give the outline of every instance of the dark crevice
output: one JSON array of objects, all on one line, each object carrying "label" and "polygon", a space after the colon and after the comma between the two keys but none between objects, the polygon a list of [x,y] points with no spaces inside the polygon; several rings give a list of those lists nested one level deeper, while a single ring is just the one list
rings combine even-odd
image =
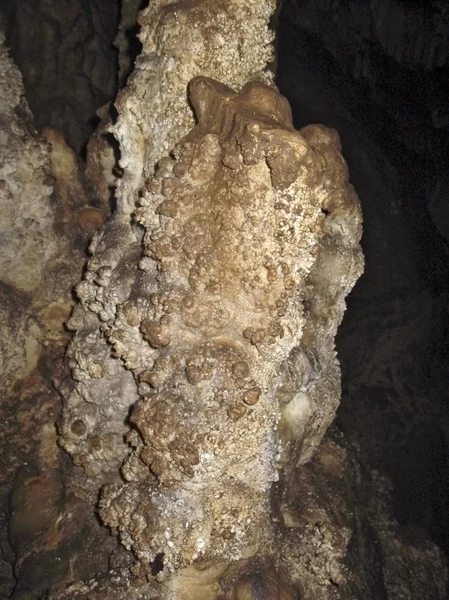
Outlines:
[{"label": "dark crevice", "polygon": [[[449,370],[447,366],[449,314],[448,212],[442,203],[449,192],[447,169],[449,154],[449,121],[444,120],[449,100],[449,60],[442,65],[411,64],[411,58],[387,55],[378,39],[369,1],[356,2],[318,3],[285,0],[280,20],[278,86],[291,102],[296,128],[316,121],[338,129],[352,182],[361,200],[364,217],[363,245],[366,257],[365,273],[347,300],[348,310],[338,335],[338,346],[343,378],[343,394],[337,420],[341,428],[360,445],[366,466],[384,471],[394,482],[394,516],[400,523],[423,529],[449,555],[449,481],[447,445],[449,437]],[[435,14],[446,6],[444,2],[422,3],[402,3],[404,12],[416,9],[416,31],[424,14],[428,26]],[[365,63],[355,72],[356,56],[363,55]],[[384,1],[376,4],[397,8],[401,3]],[[356,24],[353,20],[358,14],[363,20]],[[446,39],[447,55],[449,59],[449,43]],[[432,196],[436,205],[430,210]]]},{"label": "dark crevice", "polygon": [[151,574],[154,578],[155,577],[163,571],[164,567],[164,553],[158,553],[155,557],[154,561],[151,564]]}]

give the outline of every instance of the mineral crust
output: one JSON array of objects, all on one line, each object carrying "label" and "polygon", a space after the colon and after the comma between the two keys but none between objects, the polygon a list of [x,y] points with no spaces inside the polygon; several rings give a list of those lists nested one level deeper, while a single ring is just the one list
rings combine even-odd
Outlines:
[{"label": "mineral crust", "polygon": [[[334,415],[340,396],[340,373],[333,340],[345,307],[344,298],[362,271],[360,208],[349,182],[336,133],[319,125],[295,132],[288,103],[276,90],[260,82],[250,82],[238,92],[214,80],[198,76],[189,83],[189,97],[199,123],[158,164],[155,175],[147,181],[132,220],[136,242],[129,244],[120,261],[113,261],[115,241],[125,226],[114,220],[94,242],[85,280],[76,288],[81,302],[69,325],[78,331],[68,352],[76,386],[67,399],[61,441],[93,482],[104,483],[99,512],[105,523],[119,532],[125,547],[132,548],[140,563],[134,572],[151,577],[163,556],[158,576],[172,590],[173,574],[194,563],[224,565],[268,551],[282,541],[272,533],[270,489],[280,470],[287,474],[311,457]],[[117,480],[118,466],[126,483]]]},{"label": "mineral crust", "polygon": [[[280,478],[288,484],[297,466],[309,460],[335,414],[340,395],[340,373],[333,340],[345,308],[344,299],[362,272],[360,204],[350,184],[337,133],[317,124],[295,132],[288,102],[272,86],[272,76],[265,66],[272,58],[272,33],[267,26],[274,2],[159,2],[152,3],[140,16],[142,51],[126,87],[115,102],[118,117],[110,129],[120,148],[117,211],[90,245],[91,255],[83,281],[76,287],[79,302],[68,325],[75,333],[67,354],[71,377],[59,383],[65,401],[59,441],[82,469],[71,485],[95,503],[100,492],[99,514],[137,558],[133,573],[152,582],[147,592],[168,599],[219,598],[219,580],[229,567],[258,559],[258,570],[275,568],[270,561],[282,543],[273,511],[272,485]],[[235,598],[245,598],[246,583],[228,571],[226,584]]]}]

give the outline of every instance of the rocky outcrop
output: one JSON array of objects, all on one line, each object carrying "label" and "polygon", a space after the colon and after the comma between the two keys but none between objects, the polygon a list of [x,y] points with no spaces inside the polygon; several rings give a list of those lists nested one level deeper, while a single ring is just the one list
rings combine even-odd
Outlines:
[{"label": "rocky outcrop", "polygon": [[[246,85],[238,92],[202,75],[189,83],[189,95],[198,123],[158,165],[139,193],[138,207],[130,221],[128,216],[144,164],[149,171],[154,160],[175,138],[174,122],[180,132],[192,118],[179,101],[167,101],[169,111],[160,115],[161,98],[154,103],[154,112],[138,130],[128,104],[148,78],[138,69],[118,104],[120,116],[112,131],[120,135],[124,175],[118,191],[118,214],[93,241],[85,280],[76,289],[81,302],[68,324],[76,333],[67,355],[75,384],[61,387],[65,397],[61,442],[88,477],[78,481],[95,498],[101,486],[100,514],[138,558],[135,574],[164,580],[164,598],[188,597],[182,569],[191,569],[192,585],[197,586],[202,577],[195,564],[210,563],[220,570],[235,561],[253,556],[269,557],[283,538],[274,534],[270,514],[270,488],[282,468],[287,479],[294,476],[296,464],[309,460],[331,421],[338,405],[340,384],[333,340],[344,310],[344,298],[361,272],[361,219],[357,199],[349,184],[336,133],[321,126],[306,127],[299,134],[293,130],[288,102],[273,89],[258,81]],[[199,24],[205,4],[184,11],[160,12],[168,30],[181,19],[195,18]],[[175,82],[178,86],[179,74],[199,69],[198,59],[181,61],[178,40]],[[261,59],[259,53],[232,74],[235,81],[253,72]],[[169,118],[159,137],[145,140],[142,134]],[[150,41],[164,39],[158,27],[145,34]],[[158,49],[162,67],[172,53]],[[133,141],[133,155],[126,153]],[[120,483],[119,471],[128,483]]]},{"label": "rocky outcrop", "polygon": [[[81,512],[97,542],[95,514],[81,502],[66,501],[64,478],[70,470],[63,470],[55,423],[60,414],[61,403],[52,381],[59,373],[69,336],[65,326],[73,307],[72,286],[81,278],[87,241],[99,222],[86,214],[91,211],[76,156],[58,131],[47,129],[44,137],[39,138],[25,98],[20,74],[1,43],[0,48],[0,70],[2,82],[0,93],[0,298],[0,370],[2,391],[0,409],[2,432],[0,443],[2,466],[0,473],[0,517],[2,560],[0,564],[0,596],[17,599],[42,597],[49,585],[55,586],[66,577],[69,567],[68,555],[73,555],[78,544],[79,516]],[[101,557],[94,568],[101,571],[107,558]]]},{"label": "rocky outcrop", "polygon": [[[141,596],[193,600],[408,598],[445,597],[446,561],[421,526],[436,538],[446,500],[433,494],[434,481],[446,478],[444,426],[432,424],[439,411],[437,402],[410,402],[410,386],[422,389],[420,369],[413,370],[432,319],[428,296],[409,257],[402,202],[390,188],[394,168],[369,140],[360,144],[350,174],[365,199],[375,178],[363,177],[363,168],[381,174],[374,201],[366,203],[368,253],[377,248],[359,292],[371,302],[348,323],[339,351],[346,364],[346,399],[339,417],[347,438],[330,425],[339,402],[341,377],[333,340],[345,309],[345,297],[362,269],[360,212],[335,131],[316,125],[294,129],[288,101],[272,87],[270,18],[273,2],[154,2],[139,15],[141,51],[127,88],[97,113],[102,122],[88,143],[86,170],[58,131],[49,127],[37,139],[15,68],[3,55],[7,75],[3,177],[5,228],[1,323],[4,328],[6,384],[1,410],[6,433],[1,450],[6,464],[1,492],[4,505],[1,575],[10,595],[14,564],[14,600],[51,596],[55,600],[133,600]],[[375,47],[390,65],[406,63],[392,42],[383,4],[371,2],[371,13],[352,4],[325,1],[297,6],[303,30],[289,51],[303,44],[312,58],[288,63],[304,75],[291,94],[298,124],[316,120],[301,109],[301,99],[312,93],[314,79],[303,65],[323,74],[325,85],[311,102],[318,115],[321,103],[327,107],[319,122],[343,106],[350,88],[328,100],[341,75],[331,60],[338,60],[357,81],[367,81],[374,71],[368,55]],[[65,325],[72,306],[71,285],[80,280],[84,249],[90,236],[90,258],[76,291],[78,304],[68,324],[73,333],[63,372],[60,362],[69,337]],[[119,36],[121,79],[129,69],[126,35],[136,3],[128,2]],[[444,233],[444,188],[433,182],[432,215]],[[402,428],[402,416],[428,405],[426,419]],[[382,364],[394,393],[372,385]],[[430,371],[443,380],[444,372],[427,349]],[[306,29],[315,31],[331,52],[324,54]],[[366,41],[387,31],[387,36],[366,49]],[[351,58],[355,38],[366,50]],[[417,138],[408,128],[404,135],[410,148]],[[82,24],[75,11],[60,18]],[[385,323],[390,330],[381,334],[376,324]],[[431,24],[435,1],[425,19]]]},{"label": "rocky outcrop", "polygon": [[[129,84],[117,100],[118,120],[110,129],[120,142],[122,177],[117,186],[117,214],[93,240],[85,280],[76,288],[80,302],[68,325],[76,333],[68,353],[73,382],[60,380],[64,401],[61,442],[84,472],[74,483],[96,499],[101,488],[100,514],[138,558],[134,575],[163,580],[163,597],[185,597],[204,580],[197,566],[206,562],[219,571],[205,587],[205,598],[228,564],[254,556],[268,560],[283,538],[274,534],[269,491],[281,468],[287,480],[295,475],[295,466],[311,457],[333,417],[339,400],[339,370],[332,341],[344,310],[344,298],[361,272],[361,218],[357,199],[349,183],[336,132],[316,125],[294,132],[288,102],[267,84],[262,68],[270,56],[267,22],[272,6],[257,3],[246,8],[252,20],[252,43],[238,69],[228,67],[248,41],[240,20],[242,6],[235,2],[225,8],[205,2],[191,5],[153,5],[140,16],[143,50]],[[198,121],[195,126],[182,88],[190,78],[189,99]],[[210,63],[211,49],[226,39],[231,41]],[[186,55],[185,44],[198,50]]]}]

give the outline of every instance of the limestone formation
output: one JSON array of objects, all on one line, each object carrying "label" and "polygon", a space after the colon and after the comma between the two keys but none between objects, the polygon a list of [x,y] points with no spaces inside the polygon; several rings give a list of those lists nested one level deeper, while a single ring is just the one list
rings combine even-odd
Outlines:
[{"label": "limestone formation", "polygon": [[[24,98],[20,75],[2,47],[0,54],[0,231],[1,423],[0,596],[20,600],[49,597],[55,600],[135,600],[142,598],[197,600],[334,600],[446,597],[447,564],[436,543],[447,550],[447,440],[445,421],[445,286],[437,274],[446,255],[433,254],[439,243],[423,207],[427,202],[436,229],[446,238],[444,130],[448,122],[443,72],[447,61],[447,8],[438,0],[423,6],[377,0],[345,2],[284,0],[280,19],[278,84],[290,99],[298,124],[312,119],[334,124],[341,134],[353,181],[363,200],[370,266],[349,312],[350,336],[340,330],[339,355],[345,365],[346,398],[338,419],[346,436],[330,426],[340,393],[333,338],[344,308],[344,298],[360,269],[360,216],[334,132],[316,125],[294,132],[287,103],[272,87],[273,0],[153,0],[134,23],[139,1],[123,0],[117,39],[120,84],[128,83],[113,105],[116,11],[109,1],[72,2],[68,11],[56,2],[21,0],[0,7],[12,56],[21,69],[36,123],[47,128],[38,135]],[[71,334],[64,328],[73,305],[72,286],[81,280],[86,246],[93,234],[89,262],[77,290],[79,304],[70,322],[74,338],[67,355],[68,368],[61,374],[62,359]],[[436,288],[439,299],[417,291],[417,265]],[[423,235],[419,252],[415,238],[402,242],[408,219]],[[85,165],[53,125],[61,126],[77,152],[88,145]],[[88,141],[95,110],[102,123]],[[140,28],[141,50],[128,34]],[[438,145],[428,127],[440,130]]]},{"label": "limestone formation", "polygon": [[[314,125],[296,133],[287,101],[271,87],[259,82],[248,83],[239,93],[212,79],[197,76],[189,84],[189,96],[199,123],[158,164],[155,175],[146,182],[133,218],[133,236],[119,261],[114,258],[115,243],[126,226],[113,221],[94,242],[85,280],[76,289],[81,302],[68,325],[77,331],[68,353],[76,387],[67,395],[61,441],[95,484],[106,483],[100,502],[100,515],[140,560],[134,572],[151,577],[158,559],[164,557],[159,578],[166,581],[166,598],[178,598],[176,573],[190,565],[204,562],[221,565],[259,554],[263,556],[283,541],[274,535],[270,514],[270,488],[282,468],[288,478],[295,466],[309,459],[333,418],[339,400],[340,376],[333,340],[344,311],[344,298],[361,272],[361,219],[358,201],[349,183],[336,132]],[[138,242],[139,227],[143,232],[142,251]],[[117,480],[119,466],[126,483]]]},{"label": "limestone formation", "polygon": [[[6,468],[0,474],[1,499],[7,508],[0,516],[2,532],[1,589],[15,600],[46,597],[56,600],[336,600],[443,597],[448,570],[441,551],[412,524],[435,509],[428,466],[446,447],[433,432],[417,427],[409,450],[422,464],[400,463],[394,494],[388,478],[372,470],[370,483],[358,450],[332,425],[340,394],[340,371],[333,341],[345,308],[345,297],[362,271],[360,206],[350,183],[337,132],[315,124],[295,132],[288,102],[271,84],[273,0],[154,0],[139,16],[142,51],[127,85],[115,102],[96,111],[102,122],[88,142],[85,166],[55,128],[36,134],[17,71],[2,49],[0,65],[6,84],[0,91],[1,139],[0,189],[2,209],[0,276],[3,381],[1,455]],[[136,1],[124,2],[120,35],[120,78],[129,74],[124,39]],[[417,505],[409,503],[410,522],[401,524],[392,519],[400,481],[405,503],[413,486]],[[81,67],[94,83],[113,83],[90,57]],[[90,258],[76,289],[77,305],[67,325],[72,304],[71,285],[79,281],[88,239]],[[85,31],[76,7],[60,21],[80,23],[73,40]],[[60,366],[69,337],[65,324],[73,333],[63,373]],[[328,0],[310,5],[330,16]],[[50,23],[41,48],[54,39]],[[363,74],[367,63],[362,56],[355,71]],[[30,23],[31,8],[16,13]],[[108,4],[99,0],[85,14]],[[424,433],[433,443],[421,443]]]},{"label": "limestone formation", "polygon": [[[67,353],[71,377],[61,378],[58,385],[65,399],[59,441],[80,468],[69,485],[95,503],[101,490],[99,514],[137,558],[133,574],[148,581],[146,592],[161,594],[163,598],[216,598],[221,591],[243,599],[261,568],[273,573],[274,582],[286,568],[285,599],[300,585],[287,557],[278,552],[284,538],[276,528],[270,494],[281,473],[288,488],[296,466],[309,460],[335,414],[340,394],[340,375],[333,340],[345,308],[344,298],[362,271],[361,218],[357,197],[351,187],[336,132],[317,125],[295,132],[288,103],[274,88],[266,63],[272,59],[268,19],[274,8],[273,2],[198,2],[154,3],[140,15],[142,52],[127,86],[116,101],[117,120],[109,129],[120,145],[116,214],[92,240],[86,274],[77,288],[79,302],[68,325],[75,335]],[[101,147],[98,143],[98,169],[94,153],[89,160],[90,181],[101,176]]]},{"label": "limestone formation", "polygon": [[[33,372],[38,363],[44,338],[54,340],[66,337],[62,324],[69,317],[72,306],[69,286],[80,277],[83,255],[73,244],[77,231],[72,227],[67,231],[67,216],[74,207],[72,200],[82,204],[87,200],[69,173],[72,155],[62,138],[58,138],[58,148],[53,155],[43,139],[39,139],[35,130],[32,116],[24,99],[22,81],[18,70],[8,55],[0,37],[0,65],[2,84],[0,91],[0,206],[0,283],[2,299],[0,317],[3,334],[0,344],[1,354],[0,367],[4,389],[10,390],[17,381]],[[54,194],[60,180],[61,197]],[[72,253],[72,259],[67,261],[68,247]],[[63,163],[67,168],[63,175]]]},{"label": "limestone formation", "polygon": [[[194,125],[194,117],[187,101],[187,83],[199,73],[220,79],[223,83],[241,88],[248,80],[272,81],[271,73],[265,71],[267,61],[272,59],[272,32],[267,25],[275,4],[273,0],[253,1],[244,4],[234,1],[223,4],[212,1],[174,4],[161,0],[152,3],[139,17],[143,47],[127,86],[119,96],[115,104],[118,114],[115,124],[109,128],[118,143],[120,159],[119,170],[122,176],[117,182],[116,196],[117,210],[114,218],[92,243],[91,250],[95,255],[90,264],[89,269],[100,269],[103,284],[119,264],[125,271],[121,283],[127,296],[126,281],[135,277],[126,265],[137,267],[141,244],[141,228],[130,225],[129,215],[133,212],[146,177],[152,176],[155,165]],[[109,344],[99,330],[99,322],[95,311],[104,322],[115,316],[116,301],[104,294],[104,302],[99,298],[87,313],[76,311],[71,320],[72,327],[82,331],[71,351],[74,364],[73,376],[81,381],[72,395],[68,389],[63,393],[71,398],[67,403],[87,410],[87,421],[100,419],[95,403],[89,399],[98,397],[103,385],[98,378],[107,374],[113,389],[107,410],[108,418],[102,418],[103,449],[94,451],[82,440],[78,443],[64,433],[64,445],[76,458],[77,465],[83,463],[91,476],[105,472],[116,473],[128,451],[122,439],[127,429],[123,422],[125,416],[138,398],[134,378],[129,371],[123,374],[121,363],[111,357]],[[97,141],[88,161],[88,177],[100,191],[100,203],[104,204],[104,191],[110,183],[104,173],[101,142]],[[93,365],[83,359],[85,348],[81,342],[80,360],[76,349],[82,334],[93,344],[91,354],[96,357]],[[90,487],[96,490],[103,482],[102,474],[97,481],[90,480]],[[89,285],[86,280],[79,288],[80,297],[84,296],[83,288]],[[107,460],[98,461],[98,453],[102,458]],[[89,400],[87,408],[83,397]],[[94,250],[99,245],[102,252]]]},{"label": "limestone formation", "polygon": [[177,1],[157,0],[139,14],[138,22],[141,28],[139,38],[143,46],[127,86],[119,95],[115,103],[119,116],[111,131],[119,143],[121,156],[120,165],[124,170],[123,180],[117,190],[118,209],[131,214],[145,178],[152,175],[156,164],[189,130],[194,124],[193,114],[187,102],[187,83],[197,75],[211,77],[238,90],[251,79],[272,83],[273,75],[266,65],[273,60],[273,31],[269,29],[269,20],[275,8],[276,0],[258,0],[217,2],[212,0]]},{"label": "limestone formation", "polygon": [[[2,552],[0,564],[0,596],[21,600],[32,597],[43,597],[50,586],[55,587],[66,577],[77,546],[81,522],[89,523],[89,536],[105,548],[114,546],[113,540],[99,541],[94,508],[66,496],[64,477],[68,477],[68,469],[62,469],[56,424],[61,408],[61,400],[51,381],[59,374],[69,336],[65,327],[74,303],[71,287],[81,279],[87,241],[92,229],[92,218],[87,218],[88,202],[76,156],[59,132],[48,129],[40,138],[25,99],[21,76],[8,54],[0,34],[0,228],[0,365],[1,387],[0,418],[2,429],[0,440],[1,467],[0,472],[0,533]],[[96,570],[107,560],[100,556],[94,560]]]}]

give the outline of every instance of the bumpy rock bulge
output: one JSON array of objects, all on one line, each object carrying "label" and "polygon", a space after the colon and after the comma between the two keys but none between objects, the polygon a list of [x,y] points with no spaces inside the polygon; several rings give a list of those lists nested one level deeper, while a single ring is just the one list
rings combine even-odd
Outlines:
[{"label": "bumpy rock bulge", "polygon": [[[227,564],[243,558],[270,553],[283,542],[270,517],[270,487],[283,469],[286,482],[296,466],[309,460],[333,418],[340,397],[340,373],[333,340],[345,308],[344,299],[362,272],[361,217],[358,200],[349,182],[336,131],[315,124],[295,132],[287,99],[261,82],[248,83],[239,93],[211,79],[199,76],[189,83],[189,93],[198,124],[159,164],[154,177],[147,181],[131,224],[123,216],[115,218],[94,241],[85,279],[77,288],[80,302],[69,324],[77,331],[68,353],[74,384],[66,390],[61,442],[84,469],[92,491],[104,484],[99,509],[104,522],[119,532],[123,543],[133,550],[139,561],[136,572],[150,576],[157,557],[164,556],[164,568],[158,576],[169,586],[174,573],[193,564]],[[115,260],[114,246],[127,243],[119,261]],[[163,597],[178,597],[168,590]]]}]

